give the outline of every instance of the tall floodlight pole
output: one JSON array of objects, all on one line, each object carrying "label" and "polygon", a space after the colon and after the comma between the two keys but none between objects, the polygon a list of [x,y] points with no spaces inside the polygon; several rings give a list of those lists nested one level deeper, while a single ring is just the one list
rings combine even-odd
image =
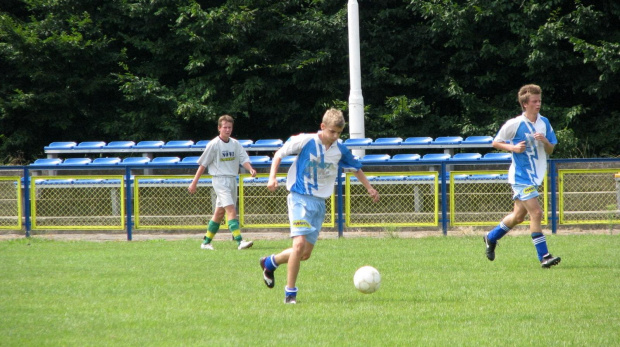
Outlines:
[{"label": "tall floodlight pole", "polygon": [[[350,138],[365,138],[364,109],[364,102],[362,94],[361,83],[360,43],[359,32],[359,13],[357,0],[349,0],[348,5],[348,20],[349,54],[350,76],[349,114],[349,124]],[[353,150],[353,154],[360,157],[364,155],[365,150]]]}]

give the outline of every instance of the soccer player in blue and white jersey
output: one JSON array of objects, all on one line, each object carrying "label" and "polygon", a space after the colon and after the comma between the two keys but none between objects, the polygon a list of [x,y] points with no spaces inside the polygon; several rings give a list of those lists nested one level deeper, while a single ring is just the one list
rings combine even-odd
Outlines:
[{"label": "soccer player in blue and white jersey", "polygon": [[542,232],[541,224],[543,212],[538,201],[538,187],[542,184],[547,168],[547,158],[553,151],[557,141],[554,131],[547,118],[540,115],[542,89],[536,85],[530,84],[522,87],[518,93],[518,100],[523,110],[522,114],[509,120],[501,127],[492,144],[497,149],[512,152],[512,161],[509,171],[508,179],[513,189],[514,210],[501,221],[501,223],[484,236],[487,258],[492,261],[495,259],[495,248],[499,240],[514,227],[523,222],[527,213],[530,217],[530,232],[542,268],[548,268],[560,263],[561,258],[552,256],[548,250],[545,237]]},{"label": "soccer player in blue and white jersey", "polygon": [[248,154],[239,142],[231,136],[233,128],[234,120],[230,115],[223,115],[218,120],[218,129],[219,135],[209,142],[198,161],[199,166],[193,179],[188,188],[189,194],[195,194],[201,175],[207,170],[212,177],[212,184],[216,197],[214,214],[208,224],[206,233],[200,249],[215,250],[211,242],[218,230],[225,215],[227,219],[229,229],[238,245],[239,250],[251,248],[254,242],[242,239],[236,208],[237,196],[237,176],[239,172],[239,167],[243,166],[253,177],[257,174],[250,162]]},{"label": "soccer player in blue and white jersey", "polygon": [[296,159],[289,169],[287,177],[287,188],[290,192],[287,198],[290,226],[290,234],[292,238],[292,247],[273,255],[261,258],[260,262],[265,283],[269,288],[273,288],[275,283],[274,272],[279,265],[287,264],[287,282],[285,288],[285,304],[296,304],[297,291],[296,282],[301,262],[309,259],[320,232],[325,215],[325,199],[332,195],[340,166],[355,169],[355,176],[363,185],[374,202],[379,200],[378,192],[372,187],[361,168],[361,164],[344,145],[338,142],[345,125],[344,117],[341,111],[329,108],[324,115],[320,126],[322,130],[317,133],[292,136],[274,155],[267,188],[274,192],[278,186],[276,175],[282,158],[288,155],[297,155]]}]

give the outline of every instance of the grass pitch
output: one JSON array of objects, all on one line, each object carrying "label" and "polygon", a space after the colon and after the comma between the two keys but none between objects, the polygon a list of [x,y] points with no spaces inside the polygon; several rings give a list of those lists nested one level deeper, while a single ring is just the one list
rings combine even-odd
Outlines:
[{"label": "grass pitch", "polygon": [[[263,283],[257,259],[290,246],[290,240],[258,240],[250,250],[238,251],[232,241],[214,243],[218,250],[212,252],[199,249],[200,240],[112,242],[63,242],[33,238],[0,242],[0,346],[324,346],[506,346],[620,346],[620,237],[616,235],[547,235],[550,251],[564,259],[560,265],[551,269],[540,269],[530,237],[504,237],[497,249],[495,262],[486,261],[482,237],[431,237],[419,239],[383,238],[362,238],[319,240],[311,259],[303,263],[298,281],[298,305],[283,305],[286,265],[276,271],[276,287],[270,290]],[[352,283],[354,271],[362,265],[372,265],[382,273],[382,285],[378,292],[368,295],[357,292]]]}]

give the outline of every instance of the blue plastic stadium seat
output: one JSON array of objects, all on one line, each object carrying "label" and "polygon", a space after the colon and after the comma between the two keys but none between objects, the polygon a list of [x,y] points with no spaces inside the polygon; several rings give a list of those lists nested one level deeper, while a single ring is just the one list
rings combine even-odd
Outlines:
[{"label": "blue plastic stadium seat", "polygon": [[180,162],[180,158],[178,157],[155,157],[148,163],[152,165],[171,164],[176,164]]},{"label": "blue plastic stadium seat", "polygon": [[405,139],[402,144],[405,145],[419,145],[421,146],[426,145],[430,145],[432,141],[432,137],[410,137],[406,139]]},{"label": "blue plastic stadium seat", "polygon": [[395,154],[390,160],[390,162],[406,162],[417,161],[421,158],[419,154]]},{"label": "blue plastic stadium seat", "polygon": [[122,160],[121,164],[126,165],[143,165],[148,163],[152,160],[151,159],[147,157],[127,157]]},{"label": "blue plastic stadium seat", "polygon": [[70,185],[72,184],[77,180],[73,179],[52,179],[38,180],[39,179],[35,180],[35,185]]},{"label": "blue plastic stadium seat", "polygon": [[446,136],[442,137],[437,137],[432,143],[432,144],[437,145],[449,145],[460,144],[463,140],[463,138],[459,136]]},{"label": "blue plastic stadium seat", "polygon": [[405,176],[403,175],[399,175],[395,176],[391,175],[392,176],[378,176],[376,177],[376,181],[398,182],[405,181]]},{"label": "blue plastic stadium seat", "polygon": [[391,157],[387,154],[370,154],[363,156],[360,161],[364,164],[377,163],[383,163],[387,162],[390,158]]},{"label": "blue plastic stadium seat", "polygon": [[410,175],[412,176],[407,176],[404,178],[408,181],[434,181],[435,177],[434,175]]},{"label": "blue plastic stadium seat", "polygon": [[163,145],[162,148],[190,148],[193,144],[194,146],[194,142],[190,140],[172,140]]},{"label": "blue plastic stadium seat", "polygon": [[75,142],[53,142],[43,148],[45,149],[43,150],[65,150],[72,149],[78,144]]},{"label": "blue plastic stadium seat", "polygon": [[121,161],[121,159],[117,157],[106,157],[102,158],[97,158],[92,161],[90,165],[118,165]]},{"label": "blue plastic stadium seat", "polygon": [[107,144],[104,148],[107,149],[129,149],[136,145],[134,141],[112,141]]},{"label": "blue plastic stadium seat", "polygon": [[463,139],[462,144],[488,144],[492,143],[494,137],[490,136],[469,136],[464,141]]},{"label": "blue plastic stadium seat", "polygon": [[44,159],[38,159],[33,163],[29,165],[33,165],[35,166],[40,165],[47,165],[45,166],[53,165],[57,165],[61,164],[62,160],[63,159],[57,158],[49,158],[51,159],[46,158]]},{"label": "blue plastic stadium seat", "polygon": [[242,146],[242,147],[246,148],[251,147],[254,142],[253,140],[247,139],[238,140],[238,141]]},{"label": "blue plastic stadium seat", "polygon": [[165,144],[164,141],[139,141],[134,147],[134,148],[151,149],[158,149],[162,147]]},{"label": "blue plastic stadium seat", "polygon": [[492,152],[494,153],[488,153],[484,155],[481,159],[484,160],[509,160],[512,158],[512,154],[507,152],[500,153],[496,152]]},{"label": "blue plastic stadium seat", "polygon": [[480,160],[482,156],[481,154],[477,153],[457,153],[451,158],[449,159],[452,160],[456,161],[461,160]]},{"label": "blue plastic stadium seat", "polygon": [[344,145],[347,146],[367,146],[371,145],[373,139],[369,138],[351,138],[344,141]]},{"label": "blue plastic stadium seat", "polygon": [[73,149],[100,149],[106,146],[106,142],[102,141],[84,141],[86,142],[81,142]]},{"label": "blue plastic stadium seat", "polygon": [[200,140],[191,146],[191,148],[206,148],[207,144],[211,141],[209,140]]},{"label": "blue plastic stadium seat", "polygon": [[268,156],[249,156],[250,160],[250,162],[252,165],[259,164],[266,164],[271,163],[271,158]]},{"label": "blue plastic stadium seat", "polygon": [[249,147],[253,148],[259,148],[257,147],[264,148],[278,148],[282,146],[284,142],[280,139],[261,139],[256,141]]},{"label": "blue plastic stadium seat", "polygon": [[390,137],[388,138],[380,138],[374,139],[376,140],[371,143],[371,146],[398,146],[403,142],[402,138],[398,137]]},{"label": "blue plastic stadium seat", "polygon": [[[268,177],[244,177],[243,179],[243,183],[246,184],[262,184],[266,185],[268,183],[269,179]],[[285,184],[286,182],[286,177],[277,177],[276,179],[279,184]]]},{"label": "blue plastic stadium seat", "polygon": [[103,179],[77,179],[73,181],[73,184],[78,185],[86,185],[103,184],[105,180]]},{"label": "blue plastic stadium seat", "polygon": [[450,159],[450,155],[445,153],[430,153],[432,154],[427,154],[420,158],[421,161],[441,161],[448,160]]},{"label": "blue plastic stadium seat", "polygon": [[296,155],[289,155],[291,156],[287,156],[283,158],[282,157],[281,164],[290,165],[294,162],[297,157]]},{"label": "blue plastic stadium seat", "polygon": [[180,163],[185,164],[197,164],[200,157],[201,156],[191,156],[187,157],[184,157],[181,161]]},{"label": "blue plastic stadium seat", "polygon": [[76,166],[87,165],[91,163],[93,161],[89,158],[67,158],[59,165],[66,166]]}]

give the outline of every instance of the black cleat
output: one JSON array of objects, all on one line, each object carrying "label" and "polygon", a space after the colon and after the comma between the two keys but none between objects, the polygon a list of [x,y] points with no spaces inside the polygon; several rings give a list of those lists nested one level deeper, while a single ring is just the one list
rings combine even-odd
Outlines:
[{"label": "black cleat", "polygon": [[550,254],[546,255],[541,262],[542,269],[543,268],[549,268],[553,266],[557,265],[561,262],[561,258],[559,257],[555,257]]},{"label": "black cleat", "polygon": [[273,271],[268,271],[265,266],[265,263],[266,257],[262,257],[260,260],[260,265],[263,271],[263,277],[264,281],[268,288],[273,288],[275,284],[275,280],[274,273]]},{"label": "black cleat", "polygon": [[488,239],[488,234],[485,234],[483,237],[486,247],[486,257],[491,261],[493,261],[495,258],[495,249],[497,245],[497,242],[495,243],[490,242]]}]

